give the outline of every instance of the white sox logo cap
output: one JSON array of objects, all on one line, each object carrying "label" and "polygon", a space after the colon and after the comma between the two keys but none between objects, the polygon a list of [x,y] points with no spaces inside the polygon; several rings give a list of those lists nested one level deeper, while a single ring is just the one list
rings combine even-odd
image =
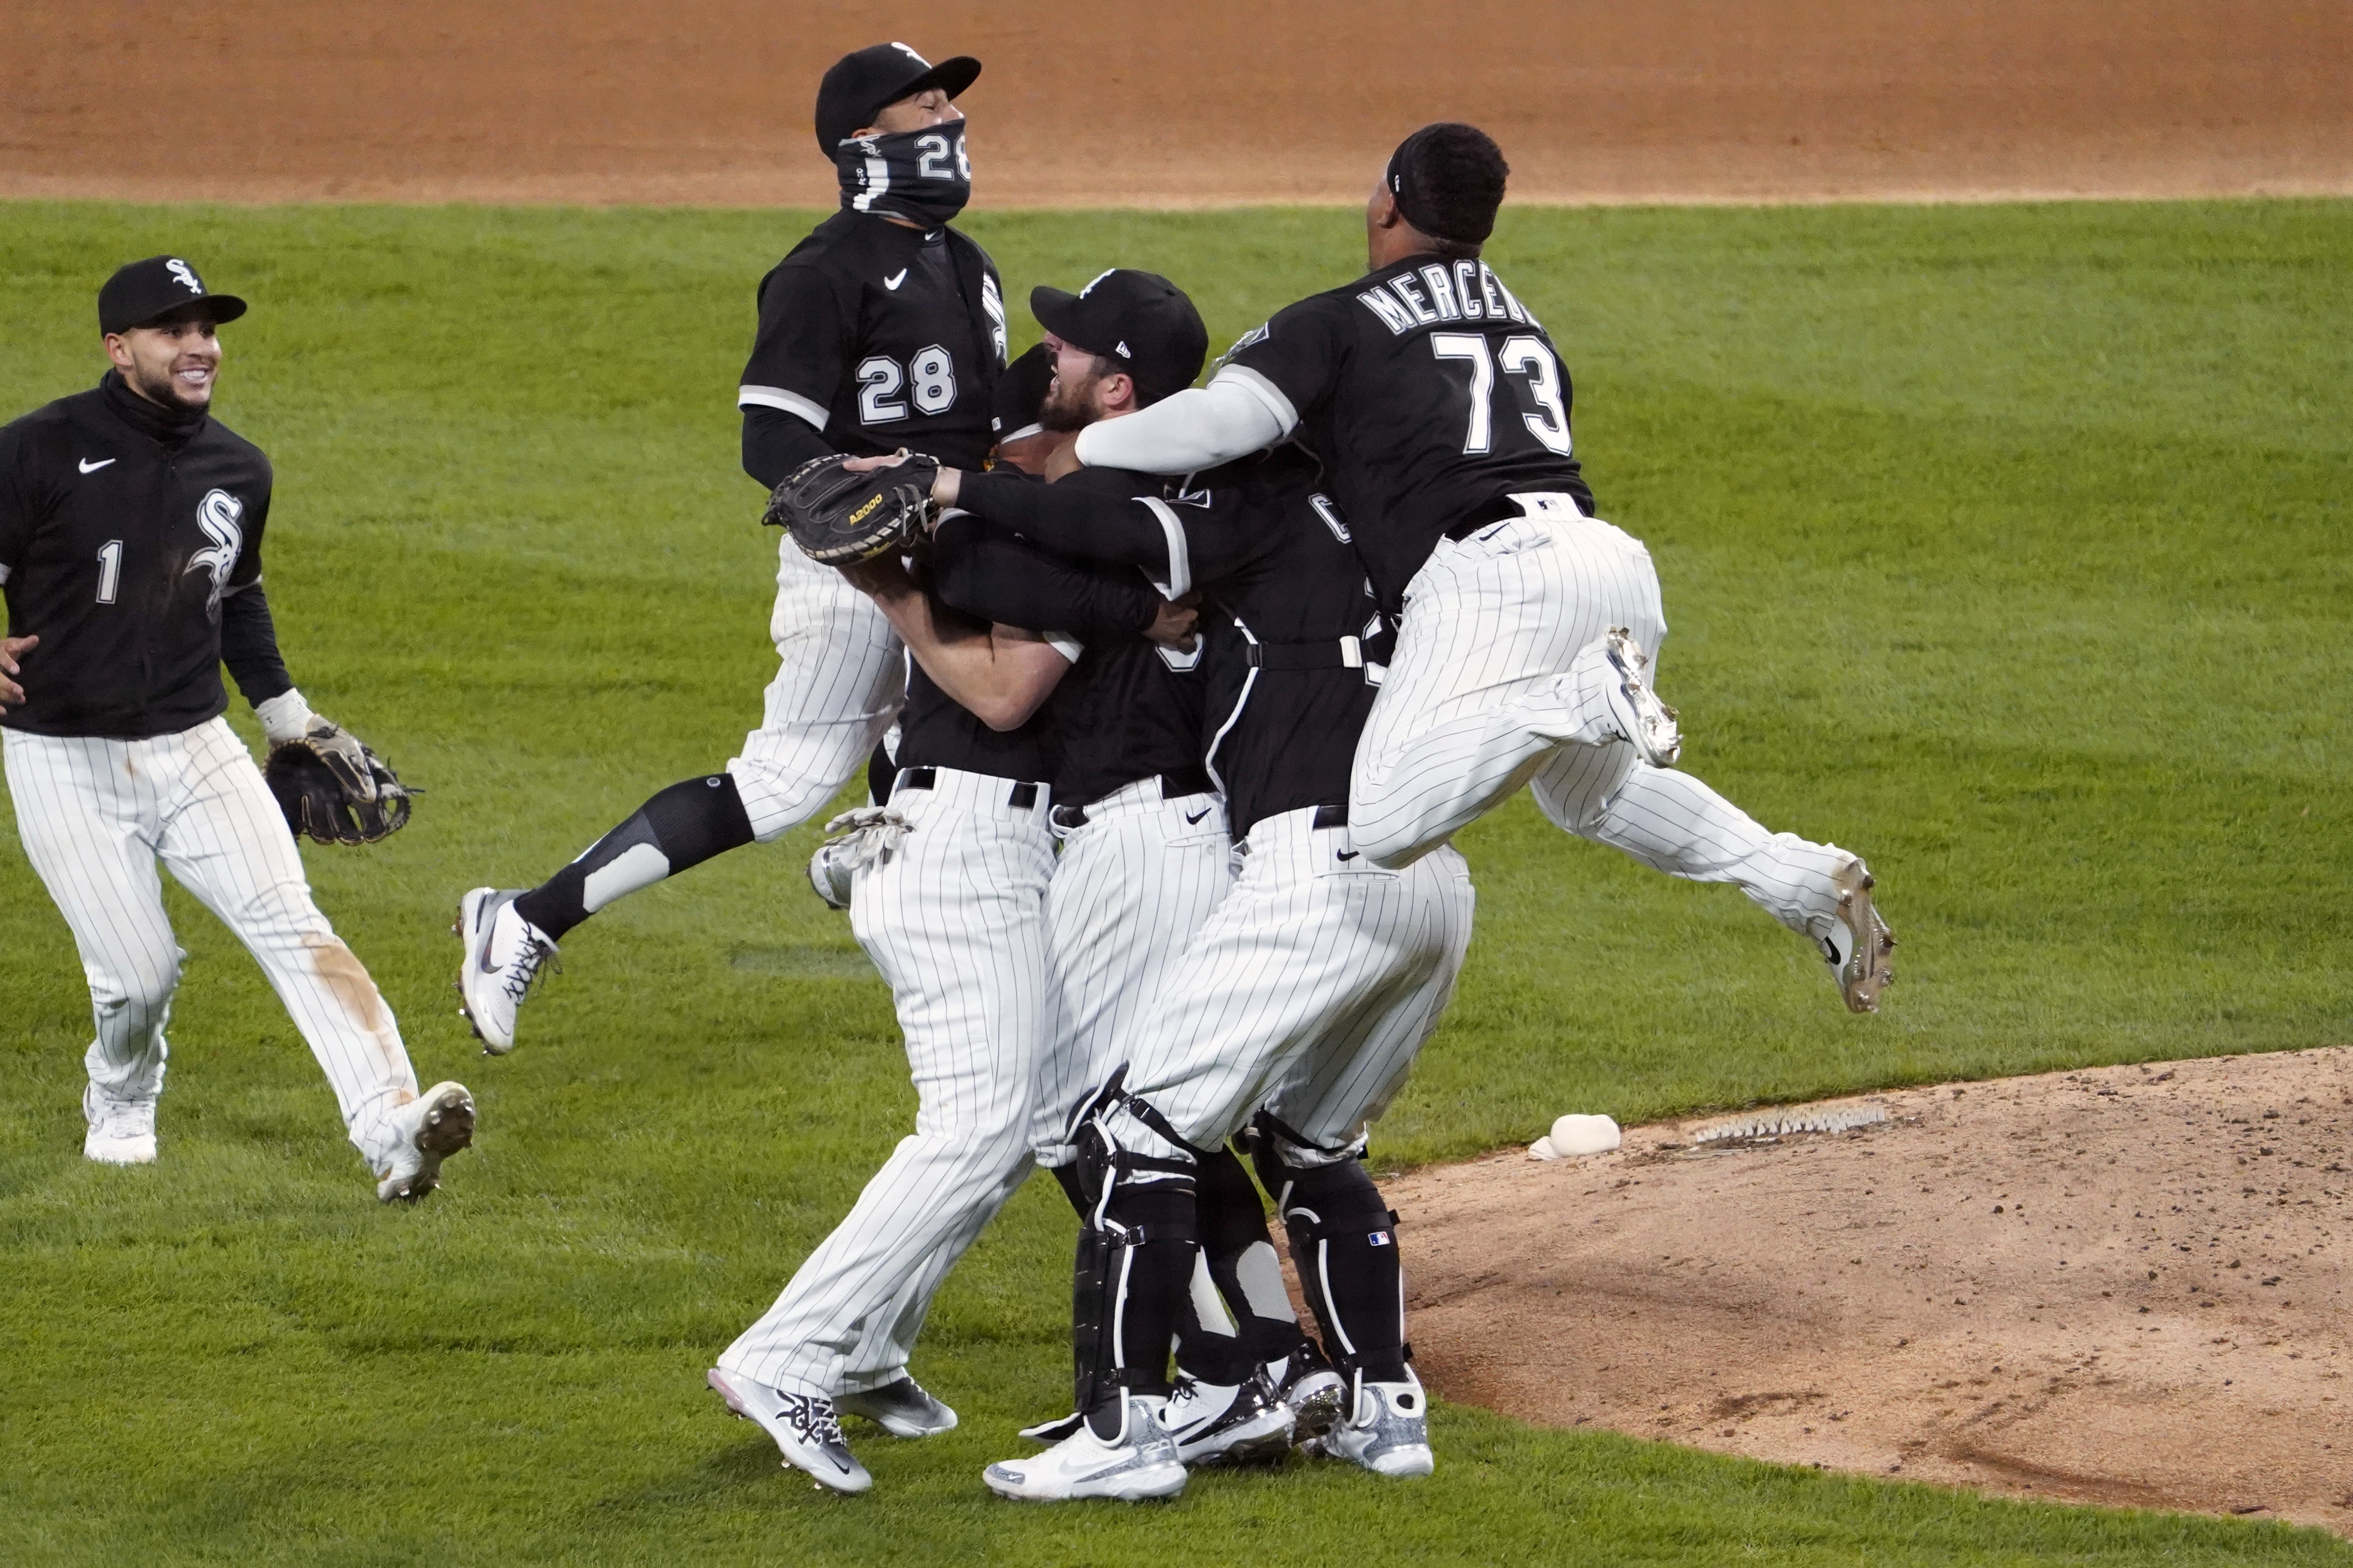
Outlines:
[{"label": "white sox logo cap", "polygon": [[101,333],[119,333],[156,320],[160,316],[199,300],[206,302],[216,324],[234,321],[247,312],[247,301],[237,297],[209,292],[191,263],[177,256],[157,256],[129,263],[116,271],[102,286],[98,299]]},{"label": "white sox logo cap", "polygon": [[828,70],[820,84],[815,111],[815,129],[821,152],[829,159],[852,132],[870,125],[881,109],[926,88],[937,86],[952,100],[967,89],[982,71],[979,60],[960,55],[934,66],[910,46],[895,42],[871,46],[845,56]]}]

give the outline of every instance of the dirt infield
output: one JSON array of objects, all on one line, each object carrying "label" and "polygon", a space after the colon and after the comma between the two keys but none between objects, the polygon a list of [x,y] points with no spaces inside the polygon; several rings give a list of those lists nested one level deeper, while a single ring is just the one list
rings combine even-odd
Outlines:
[{"label": "dirt infield", "polygon": [[981,205],[1196,205],[1358,199],[1399,134],[1433,117],[1476,119],[1505,144],[1519,199],[1565,201],[1926,198],[2031,195],[2162,195],[2353,191],[2353,6],[2320,0],[1731,0],[1642,5],[1504,0],[1437,7],[1383,0],[1096,7],[1012,0],[952,23],[944,13],[881,24],[857,6],[780,6],[753,0],[330,5],[316,0],[203,0],[166,9],[123,0],[8,0],[0,77],[0,195],[255,200],[350,199],[832,205],[833,184],[808,132],[814,80],[825,64],[887,24],[934,57],[969,50],[988,67],[969,98]]},{"label": "dirt infield", "polygon": [[1879,1127],[1726,1147],[1693,1141],[1710,1120],[1638,1129],[1614,1154],[1543,1164],[1514,1152],[1389,1184],[1409,1258],[1412,1332],[1422,1373],[1440,1394],[1551,1426],[1595,1426],[1767,1459],[2073,1500],[2280,1517],[2353,1533],[2353,1049],[2127,1067],[1876,1096],[1891,1118]]}]

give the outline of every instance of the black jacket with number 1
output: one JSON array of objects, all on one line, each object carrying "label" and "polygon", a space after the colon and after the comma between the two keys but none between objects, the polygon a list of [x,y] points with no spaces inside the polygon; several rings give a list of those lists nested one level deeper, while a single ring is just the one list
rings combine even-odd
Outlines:
[{"label": "black jacket with number 1", "polygon": [[0,576],[11,637],[37,636],[39,644],[18,657],[26,701],[0,714],[0,726],[37,734],[132,740],[181,732],[224,712],[227,699],[219,670],[226,658],[248,701],[260,702],[290,689],[262,593],[260,544],[271,500],[272,467],[260,450],[211,416],[164,409],[136,395],[111,371],[97,388],[56,401],[0,427]]}]

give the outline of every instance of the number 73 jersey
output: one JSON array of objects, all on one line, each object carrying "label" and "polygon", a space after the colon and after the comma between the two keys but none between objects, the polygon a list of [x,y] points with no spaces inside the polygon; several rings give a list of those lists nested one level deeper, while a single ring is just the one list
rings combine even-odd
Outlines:
[{"label": "number 73 jersey", "polygon": [[1393,608],[1442,533],[1468,523],[1519,512],[1505,498],[1527,492],[1568,493],[1589,513],[1593,504],[1573,451],[1570,379],[1543,326],[1484,261],[1423,255],[1292,305],[1241,339],[1221,362],[1217,379],[1243,381],[1317,453],[1382,605]]}]

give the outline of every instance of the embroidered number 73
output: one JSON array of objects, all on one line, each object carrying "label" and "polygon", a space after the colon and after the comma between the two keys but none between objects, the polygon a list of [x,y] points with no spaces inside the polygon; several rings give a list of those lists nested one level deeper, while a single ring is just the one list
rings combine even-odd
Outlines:
[{"label": "embroidered number 73", "polygon": [[1472,333],[1432,333],[1429,340],[1437,360],[1467,362],[1471,367],[1468,392],[1469,416],[1463,447],[1465,455],[1489,453],[1493,444],[1493,395],[1498,366],[1505,374],[1523,378],[1535,411],[1521,413],[1525,427],[1549,450],[1567,457],[1572,448],[1568,415],[1561,396],[1561,378],[1556,356],[1538,336],[1518,333],[1505,339],[1499,353],[1492,353],[1486,336]]}]

